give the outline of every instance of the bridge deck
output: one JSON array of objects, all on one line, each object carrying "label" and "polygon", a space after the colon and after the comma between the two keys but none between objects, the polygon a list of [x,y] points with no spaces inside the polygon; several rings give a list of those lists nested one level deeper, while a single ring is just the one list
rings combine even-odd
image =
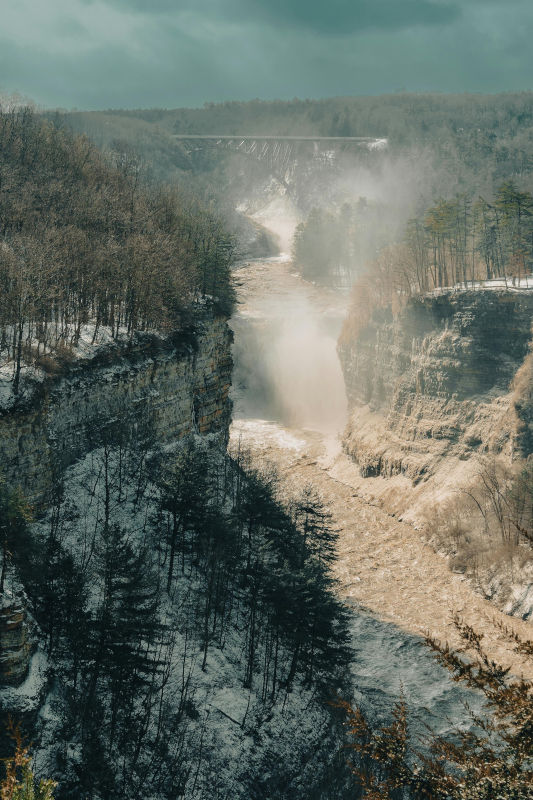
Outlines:
[{"label": "bridge deck", "polygon": [[386,141],[386,138],[366,137],[352,137],[342,136],[334,137],[312,136],[291,136],[236,134],[231,135],[227,134],[222,135],[208,134],[173,134],[174,138],[185,140],[241,140],[270,141],[309,142],[356,143],[377,142]]}]

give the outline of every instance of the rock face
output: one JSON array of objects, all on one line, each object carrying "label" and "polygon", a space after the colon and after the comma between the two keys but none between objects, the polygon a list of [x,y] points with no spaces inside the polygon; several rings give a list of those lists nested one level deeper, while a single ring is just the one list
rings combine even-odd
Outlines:
[{"label": "rock face", "polygon": [[[492,452],[523,456],[533,452],[533,401],[531,397],[531,369],[527,368],[533,313],[533,296],[525,291],[466,290],[444,292],[412,299],[395,318],[389,310],[376,311],[368,325],[360,331],[355,341],[341,339],[339,354],[344,372],[351,414],[344,440],[345,449],[358,463],[364,477],[404,475],[415,485],[435,475],[444,462],[453,470],[477,454]],[[522,377],[513,390],[512,384],[518,371]]]},{"label": "rock face", "polygon": [[26,619],[26,612],[23,604],[13,599],[9,600],[3,599],[0,605],[0,687],[9,686],[19,686],[24,680],[28,671],[30,650]]},{"label": "rock face", "polygon": [[4,759],[13,755],[13,742],[8,731],[8,723],[10,718],[20,725],[24,733],[34,732],[39,710],[44,698],[48,681],[48,663],[45,655],[35,638],[35,627],[27,612],[24,599],[8,590],[0,596],[0,758]]},{"label": "rock face", "polygon": [[[227,442],[231,417],[230,391],[232,364],[231,350],[232,334],[224,318],[214,317],[204,310],[197,317],[193,328],[167,337],[139,333],[132,340],[113,342],[95,350],[92,358],[76,359],[23,395],[18,403],[0,415],[0,469],[7,486],[20,486],[27,498],[38,506],[46,504],[54,480],[70,464],[122,430],[127,437],[134,430],[160,445],[174,441],[192,432],[214,436],[224,447]],[[25,680],[30,664],[30,647],[24,606],[19,602],[5,600],[0,606],[0,711],[16,709],[22,700],[4,687],[17,687]],[[24,709],[30,702],[23,696]]]},{"label": "rock face", "polygon": [[123,426],[125,431],[143,426],[145,434],[162,445],[190,433],[213,434],[223,443],[227,441],[231,412],[229,394],[232,367],[231,348],[232,335],[224,318],[213,317],[206,311],[198,315],[193,328],[168,337],[139,333],[130,341],[112,343],[94,352],[93,358],[77,359],[40,385],[31,396],[0,417],[0,465],[8,485],[21,487],[28,499],[37,504],[45,502],[54,476],[78,458],[100,444],[111,427]]}]

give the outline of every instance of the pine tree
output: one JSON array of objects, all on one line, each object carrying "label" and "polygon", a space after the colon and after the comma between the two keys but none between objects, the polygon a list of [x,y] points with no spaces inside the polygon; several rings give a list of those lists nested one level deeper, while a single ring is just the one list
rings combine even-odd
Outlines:
[{"label": "pine tree", "polygon": [[[108,748],[133,738],[136,724],[136,709],[139,698],[148,692],[159,669],[158,648],[163,632],[159,618],[159,594],[157,577],[151,570],[147,549],[132,543],[128,534],[114,524],[102,531],[99,547],[100,573],[102,577],[102,598],[97,612],[89,624],[86,647],[82,657],[83,678],[80,687],[86,741],[93,742],[104,736]],[[96,724],[98,731],[93,730]]]},{"label": "pine tree", "polygon": [[25,582],[30,583],[34,580],[35,576],[33,569],[35,544],[31,536],[28,524],[32,518],[32,509],[19,488],[9,489],[5,486],[5,481],[0,479],[0,529],[2,540],[2,564],[0,578],[0,592],[4,591],[5,582],[10,556],[12,558]]},{"label": "pine tree", "polygon": [[336,548],[337,534],[333,527],[332,515],[326,510],[318,493],[311,484],[306,484],[294,503],[294,509],[296,524],[302,535],[302,548],[300,563],[302,567],[309,558],[314,558],[326,565],[330,565],[336,556],[335,546]]},{"label": "pine tree", "polygon": [[168,548],[168,565],[166,585],[167,593],[171,592],[177,554],[181,554],[181,572],[185,572],[185,559],[187,554],[198,548],[198,537],[193,531],[200,529],[212,498],[214,489],[207,456],[203,450],[196,447],[193,440],[188,440],[184,445],[171,464],[163,473],[158,482],[160,494],[159,506],[161,511],[168,514],[167,525],[163,527],[163,536]]}]

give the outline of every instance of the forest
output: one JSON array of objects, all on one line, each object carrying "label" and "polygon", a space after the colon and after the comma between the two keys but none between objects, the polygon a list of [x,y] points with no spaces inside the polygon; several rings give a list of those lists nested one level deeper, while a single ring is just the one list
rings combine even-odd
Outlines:
[{"label": "forest", "polygon": [[[40,734],[40,752],[47,752],[45,773],[61,781],[55,798],[125,798],[226,797],[228,776],[217,785],[212,776],[221,742],[209,743],[209,697],[222,662],[228,662],[239,682],[232,692],[248,699],[245,716],[231,723],[261,730],[260,716],[277,717],[289,703],[316,703],[330,698],[332,682],[343,686],[343,674],[350,659],[346,613],[335,595],[330,569],[337,535],[318,495],[308,486],[284,505],[280,504],[278,478],[273,471],[258,471],[239,450],[230,456],[210,450],[194,436],[172,454],[160,452],[146,433],[137,439],[125,421],[109,428],[100,446],[56,485],[53,503],[46,516],[33,522],[21,495],[2,488],[2,518],[9,520],[6,542],[27,592],[55,676],[48,722]],[[284,780],[282,764],[269,780]],[[242,782],[259,781],[258,775],[247,775]]]},{"label": "forest", "polygon": [[[171,135],[192,133],[300,135],[386,137],[392,154],[430,151],[437,165],[443,168],[462,190],[470,190],[473,185],[485,193],[507,179],[530,180],[533,167],[531,144],[533,125],[533,93],[525,92],[494,95],[470,94],[400,93],[375,97],[344,97],[321,99],[295,99],[291,101],[262,101],[207,103],[201,108],[118,110],[111,109],[101,112],[75,112],[65,115],[65,120],[77,130],[85,131],[103,147],[113,139],[135,139],[155,167],[164,161],[167,174],[169,168],[183,172],[192,167],[191,157]],[[199,161],[201,169],[208,165]]]},{"label": "forest", "polygon": [[[110,109],[104,112],[85,112],[89,114],[103,113],[115,115],[124,119],[138,119],[181,133],[257,134],[343,136],[364,136],[389,137],[401,143],[409,142],[412,135],[426,134],[429,140],[446,138],[452,132],[463,132],[469,128],[493,128],[495,140],[517,137],[526,143],[533,123],[533,98],[531,92],[510,92],[497,95],[420,93],[398,92],[390,95],[341,97],[320,99],[230,101],[222,103],[207,103],[201,108],[118,110]],[[82,116],[84,112],[74,112],[74,116]]]},{"label": "forest", "polygon": [[[471,198],[464,195],[440,201],[420,216],[409,220],[405,228],[403,241],[383,247],[353,282],[351,307],[342,336],[354,336],[368,321],[374,309],[388,307],[396,311],[406,303],[409,297],[444,287],[470,288],[486,281],[499,280],[504,288],[533,285],[533,195],[528,191],[521,191],[511,180],[500,186],[493,198]],[[308,274],[310,260],[304,255],[308,236],[305,226],[295,239],[295,252],[304,275]],[[350,245],[350,227],[346,226],[338,240],[347,251]]]},{"label": "forest", "polygon": [[[313,209],[305,222],[297,226],[293,242],[293,262],[304,278],[328,285],[352,287],[352,305],[344,335],[351,336],[369,320],[374,309],[388,307],[396,311],[413,296],[445,287],[473,288],[487,281],[500,281],[505,288],[533,285],[533,194],[522,189],[509,179],[499,186],[493,196],[486,198],[461,194],[449,199],[443,199],[407,221],[400,241],[379,245],[385,236],[380,220],[380,206],[361,200],[354,206],[345,204],[338,210]],[[369,238],[375,243],[375,255],[370,257]]]},{"label": "forest", "polygon": [[29,107],[0,108],[0,360],[14,369],[14,394],[18,392],[21,363],[47,366],[55,355],[65,356],[88,325],[93,342],[103,326],[115,337],[121,334],[130,336],[137,330],[167,331],[180,328],[190,320],[198,303],[212,303],[217,313],[230,314],[234,297],[229,278],[235,243],[220,219],[198,200],[174,188],[149,188],[144,181],[138,157],[133,152],[118,154],[112,164],[86,138],[41,117]]},{"label": "forest", "polygon": [[[386,251],[396,263],[398,290],[410,294],[461,283],[465,287],[477,280],[503,278],[519,280],[531,271],[533,260],[533,194],[522,190],[510,179],[498,187],[493,198],[474,197],[463,194],[447,200],[440,200],[420,215],[407,221],[400,244],[379,248],[379,229],[374,232],[381,210],[377,204],[370,204],[363,198],[354,206],[345,203],[338,212],[314,208],[307,220],[296,228],[292,256],[305,278],[336,284],[345,273],[352,283],[361,271],[362,255],[369,252],[363,237],[368,238],[368,228],[374,229],[372,238],[380,255]],[[377,263],[370,270],[379,274],[380,269]],[[405,247],[402,268],[400,247]],[[398,251],[394,260],[393,252],[396,247]]]},{"label": "forest", "polygon": [[[283,496],[275,471],[255,468],[244,450],[226,454],[209,438],[196,435],[163,449],[146,420],[134,419],[126,396],[118,419],[102,419],[91,432],[89,452],[65,472],[59,468],[51,477],[47,507],[32,508],[18,487],[0,477],[0,522],[2,554],[1,594],[23,597],[31,628],[30,685],[34,658],[46,660],[46,699],[32,730],[38,780],[18,727],[13,727],[17,748],[0,789],[4,797],[73,799],[226,798],[232,785],[236,793],[301,784],[301,759],[309,758],[308,746],[297,727],[307,725],[320,758],[311,767],[327,773],[340,737],[335,714],[326,706],[334,686],[343,685],[351,657],[346,612],[337,597],[331,571],[337,533],[320,496],[309,486],[293,497]],[[139,156],[125,147],[101,154],[87,138],[23,105],[0,112],[0,358],[16,397],[22,386],[25,366],[58,373],[82,337],[96,343],[103,330],[111,337],[132,337],[137,331],[178,332],[206,312],[228,317],[235,302],[230,278],[235,243],[222,218],[187,190],[155,184],[143,171]],[[237,765],[227,726],[247,743],[265,741]],[[290,733],[296,743],[296,760],[279,750],[282,737]],[[222,679],[228,684],[217,702]]]}]

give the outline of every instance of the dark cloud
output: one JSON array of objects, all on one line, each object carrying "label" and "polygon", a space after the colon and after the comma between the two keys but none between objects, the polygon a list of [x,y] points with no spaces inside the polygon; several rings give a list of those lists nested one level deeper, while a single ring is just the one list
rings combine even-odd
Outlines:
[{"label": "dark cloud", "polygon": [[388,30],[397,30],[419,25],[428,26],[447,24],[457,19],[461,12],[458,4],[447,2],[432,2],[428,0],[329,0],[325,2],[314,0],[252,0],[245,4],[253,16],[257,16],[280,26],[285,24],[297,29],[305,29],[321,34],[348,35],[369,29]]},{"label": "dark cloud", "polygon": [[525,0],[438,0],[330,0],[319,5],[313,0],[188,0],[46,0],[21,0],[5,6],[0,29],[0,90],[17,91],[45,105],[84,108],[201,105],[205,102],[230,99],[311,97],[385,93],[401,87],[413,91],[489,92],[532,89],[533,61],[530,34],[533,24],[533,2]]},{"label": "dark cloud", "polygon": [[[460,5],[450,0],[329,0],[325,3],[321,0],[107,0],[108,4],[130,11],[151,15],[171,14],[183,11],[194,11],[208,18],[216,18],[228,21],[243,20],[266,23],[275,27],[289,27],[295,29],[311,31],[317,34],[346,35],[369,29],[396,30],[417,25],[432,26],[449,23],[457,19],[461,12]],[[95,0],[83,0],[94,5]]]}]

